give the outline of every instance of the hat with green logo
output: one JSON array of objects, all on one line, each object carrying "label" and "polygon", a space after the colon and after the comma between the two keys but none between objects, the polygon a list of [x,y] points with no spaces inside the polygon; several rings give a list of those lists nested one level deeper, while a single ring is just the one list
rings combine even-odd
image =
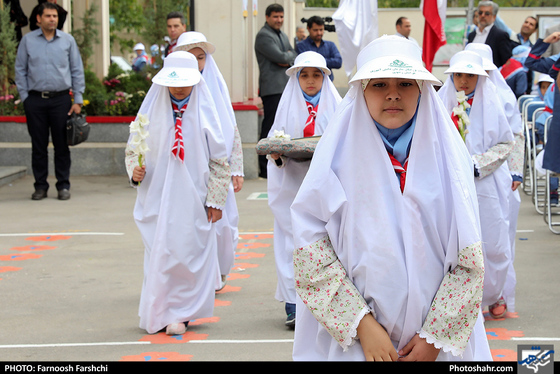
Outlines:
[{"label": "hat with green logo", "polygon": [[435,85],[441,85],[440,81],[424,67],[421,56],[421,49],[413,42],[403,37],[392,35],[384,35],[371,42],[361,50],[357,58],[357,71],[350,82],[379,78],[402,78],[426,81]]},{"label": "hat with green logo", "polygon": [[483,59],[478,53],[464,50],[457,53],[450,59],[450,67],[445,72],[445,74],[459,73],[480,75],[483,76],[488,76],[483,66]]},{"label": "hat with green logo", "polygon": [[201,75],[198,69],[198,64],[195,56],[189,52],[181,51],[177,51],[169,54],[164,60],[162,69],[152,78],[152,82],[162,86],[171,87],[187,87],[196,85],[201,80]]}]

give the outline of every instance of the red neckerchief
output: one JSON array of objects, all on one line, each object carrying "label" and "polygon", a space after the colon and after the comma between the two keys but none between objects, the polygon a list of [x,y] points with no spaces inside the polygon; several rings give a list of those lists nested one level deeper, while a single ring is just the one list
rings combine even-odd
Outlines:
[{"label": "red neckerchief", "polygon": [[405,161],[404,166],[390,153],[388,152],[391,162],[396,173],[399,174],[400,182],[400,188],[402,193],[404,190],[405,185],[407,168],[408,164],[408,157]]},{"label": "red neckerchief", "polygon": [[308,118],[305,124],[303,135],[305,137],[309,137],[314,135],[315,133],[315,120],[317,112],[317,109],[318,105],[314,106],[308,102],[307,101],[307,106],[309,114]]},{"label": "red neckerchief", "polygon": [[184,145],[182,131],[182,118],[183,114],[187,107],[187,103],[179,110],[177,105],[173,102],[172,104],[173,109],[176,114],[175,127],[175,137],[173,145],[171,151],[175,158],[179,157],[179,158],[183,163],[185,154],[184,151]]},{"label": "red neckerchief", "polygon": [[[459,130],[458,117],[459,116],[455,115],[452,111],[451,117],[457,129],[458,130]],[[472,104],[474,96],[467,100],[467,103],[472,106]]]}]

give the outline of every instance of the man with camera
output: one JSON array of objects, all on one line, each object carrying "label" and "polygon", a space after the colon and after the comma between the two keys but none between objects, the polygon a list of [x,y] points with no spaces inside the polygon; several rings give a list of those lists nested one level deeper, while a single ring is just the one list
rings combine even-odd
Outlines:
[{"label": "man with camera", "polygon": [[[325,30],[330,31],[335,31],[335,25],[325,25],[325,20],[318,16],[312,16],[307,21],[307,28],[309,36],[305,39],[296,45],[296,52],[299,54],[303,52],[310,51],[316,52],[322,55],[325,59],[327,63],[327,67],[332,70],[341,68],[342,64],[342,58],[334,42],[322,40]],[[334,78],[332,72],[329,79],[333,80]],[[305,22],[304,18],[301,22]]]}]

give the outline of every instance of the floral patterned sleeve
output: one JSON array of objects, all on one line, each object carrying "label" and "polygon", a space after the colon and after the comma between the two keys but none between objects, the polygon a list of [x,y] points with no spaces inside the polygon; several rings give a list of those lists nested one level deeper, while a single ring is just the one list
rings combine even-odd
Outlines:
[{"label": "floral patterned sleeve", "polygon": [[138,165],[138,155],[133,152],[127,144],[127,146],[125,150],[125,165],[131,186],[136,188],[139,184],[132,181],[132,176],[134,168]]},{"label": "floral patterned sleeve", "polygon": [[515,141],[514,147],[507,160],[510,171],[512,176],[523,177],[524,154],[525,152],[525,138],[523,133],[519,133],[514,135]]},{"label": "floral patterned sleeve", "polygon": [[461,356],[465,349],[481,308],[484,274],[484,260],[482,250],[482,243],[478,242],[459,251],[458,265],[446,274],[437,292],[420,333],[420,337],[424,338],[430,343],[456,356]]},{"label": "floral patterned sleeve", "polygon": [[231,169],[226,157],[222,158],[216,159],[210,159],[209,165],[210,171],[210,175],[208,183],[208,190],[206,200],[206,206],[222,210],[224,209],[228,193],[229,186],[231,181]]},{"label": "floral patterned sleeve", "polygon": [[514,147],[514,142],[507,142],[499,143],[495,145],[482,154],[476,154],[472,156],[475,165],[474,165],[478,173],[478,177],[481,179],[491,174],[501,166],[508,158]]},{"label": "floral patterned sleeve", "polygon": [[357,325],[365,315],[372,312],[362,296],[347,276],[346,271],[337,257],[329,237],[326,236],[307,246],[294,250],[294,272],[297,292],[301,299],[317,320],[341,346],[345,350],[355,342]]},{"label": "floral patterned sleeve", "polygon": [[230,162],[231,172],[232,176],[244,176],[243,161],[243,152],[241,139],[239,131],[237,126],[235,126],[234,140],[231,158],[230,157]]}]

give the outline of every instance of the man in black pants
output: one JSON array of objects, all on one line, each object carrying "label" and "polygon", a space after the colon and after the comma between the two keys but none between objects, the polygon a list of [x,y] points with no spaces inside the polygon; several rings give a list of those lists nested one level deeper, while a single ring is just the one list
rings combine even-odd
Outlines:
[{"label": "man in black pants", "polygon": [[[293,63],[297,54],[291,45],[290,41],[285,33],[280,30],[283,24],[284,16],[284,8],[279,4],[272,4],[267,7],[265,15],[266,19],[266,23],[256,35],[255,44],[255,51],[260,70],[259,81],[259,96],[261,97],[263,105],[263,119],[261,129],[260,138],[266,138],[273,124],[278,104],[289,77],[286,75],[286,71]],[[265,156],[259,156],[259,177],[267,178],[267,165],[268,161]]]},{"label": "man in black pants", "polygon": [[[76,42],[72,36],[57,29],[58,19],[58,11],[55,4],[47,2],[40,5],[37,21],[42,27],[25,35],[19,46],[15,65],[17,87],[26,113],[28,129],[32,143],[32,167],[35,180],[35,191],[32,195],[32,200],[40,200],[46,197],[49,186],[47,181],[48,171],[48,156],[49,130],[54,149],[55,175],[57,179],[58,200],[66,200],[70,198],[70,167],[71,163],[70,152],[66,138],[66,121],[73,112],[80,113],[83,100],[82,96],[85,89],[85,83],[82,60]],[[73,94],[74,104],[70,95],[70,88]]]}]

